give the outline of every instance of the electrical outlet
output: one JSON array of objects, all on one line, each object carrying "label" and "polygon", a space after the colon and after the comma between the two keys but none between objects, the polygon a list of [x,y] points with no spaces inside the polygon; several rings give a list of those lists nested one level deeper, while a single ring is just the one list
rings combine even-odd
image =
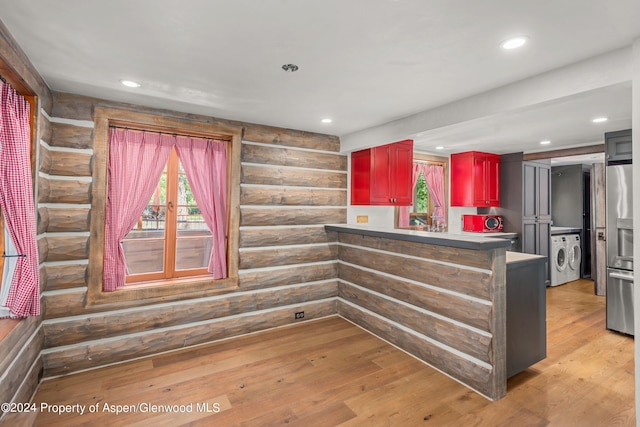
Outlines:
[{"label": "electrical outlet", "polygon": [[368,215],[359,215],[356,217],[357,223],[368,223]]},{"label": "electrical outlet", "polygon": [[300,312],[296,312],[294,316],[295,319],[300,319],[304,318],[304,311]]}]

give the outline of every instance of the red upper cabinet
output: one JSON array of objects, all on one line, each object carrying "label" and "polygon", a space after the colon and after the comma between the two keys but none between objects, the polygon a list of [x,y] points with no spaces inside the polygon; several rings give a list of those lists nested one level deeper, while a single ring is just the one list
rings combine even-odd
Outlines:
[{"label": "red upper cabinet", "polygon": [[413,143],[412,139],[354,152],[351,155],[351,205],[380,205],[399,206],[412,204]]},{"label": "red upper cabinet", "polygon": [[451,206],[482,207],[496,207],[500,205],[500,158],[498,154],[471,151],[451,155],[450,165],[451,169]]}]

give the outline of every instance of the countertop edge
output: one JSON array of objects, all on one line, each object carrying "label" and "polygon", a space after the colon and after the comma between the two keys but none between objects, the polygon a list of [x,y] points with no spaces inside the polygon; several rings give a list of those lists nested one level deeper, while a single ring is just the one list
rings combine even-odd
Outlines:
[{"label": "countertop edge", "polygon": [[544,263],[547,259],[547,257],[540,255],[524,253],[508,251],[506,253],[506,262],[507,266],[512,265],[518,264],[535,263]]},{"label": "countertop edge", "polygon": [[345,224],[331,224],[325,226],[325,230],[339,232],[364,235],[412,242],[430,244],[472,250],[489,250],[510,247],[511,243],[508,239],[501,239],[493,237],[467,236],[456,234],[447,234],[446,236],[442,233],[436,233],[412,230],[394,229],[388,229],[371,227],[357,226]]}]

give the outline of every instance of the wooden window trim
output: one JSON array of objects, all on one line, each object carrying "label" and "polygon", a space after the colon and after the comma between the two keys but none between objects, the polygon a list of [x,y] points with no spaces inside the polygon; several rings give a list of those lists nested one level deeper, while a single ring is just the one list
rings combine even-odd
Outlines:
[{"label": "wooden window trim", "polygon": [[[86,306],[140,301],[151,302],[156,300],[171,301],[213,295],[238,287],[240,196],[240,164],[242,128],[230,125],[208,123],[128,110],[104,107],[96,107],[94,111],[94,135],[93,139],[94,163],[92,178],[92,200],[89,254],[89,263],[87,279],[88,288]],[[126,286],[113,292],[103,292],[104,244],[105,211],[106,206],[108,154],[108,129],[113,126],[206,138],[227,140],[229,145],[228,168],[228,278],[215,280],[210,278],[196,277],[171,280],[170,286],[158,286],[159,282],[150,282],[133,286]]]}]

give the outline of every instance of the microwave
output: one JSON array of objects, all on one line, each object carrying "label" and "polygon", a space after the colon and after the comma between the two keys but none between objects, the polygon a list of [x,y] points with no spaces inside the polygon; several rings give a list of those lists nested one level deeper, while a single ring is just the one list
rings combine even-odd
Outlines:
[{"label": "microwave", "polygon": [[475,215],[463,215],[463,231],[476,232],[503,232],[503,221],[502,216],[498,215],[480,214]]}]

